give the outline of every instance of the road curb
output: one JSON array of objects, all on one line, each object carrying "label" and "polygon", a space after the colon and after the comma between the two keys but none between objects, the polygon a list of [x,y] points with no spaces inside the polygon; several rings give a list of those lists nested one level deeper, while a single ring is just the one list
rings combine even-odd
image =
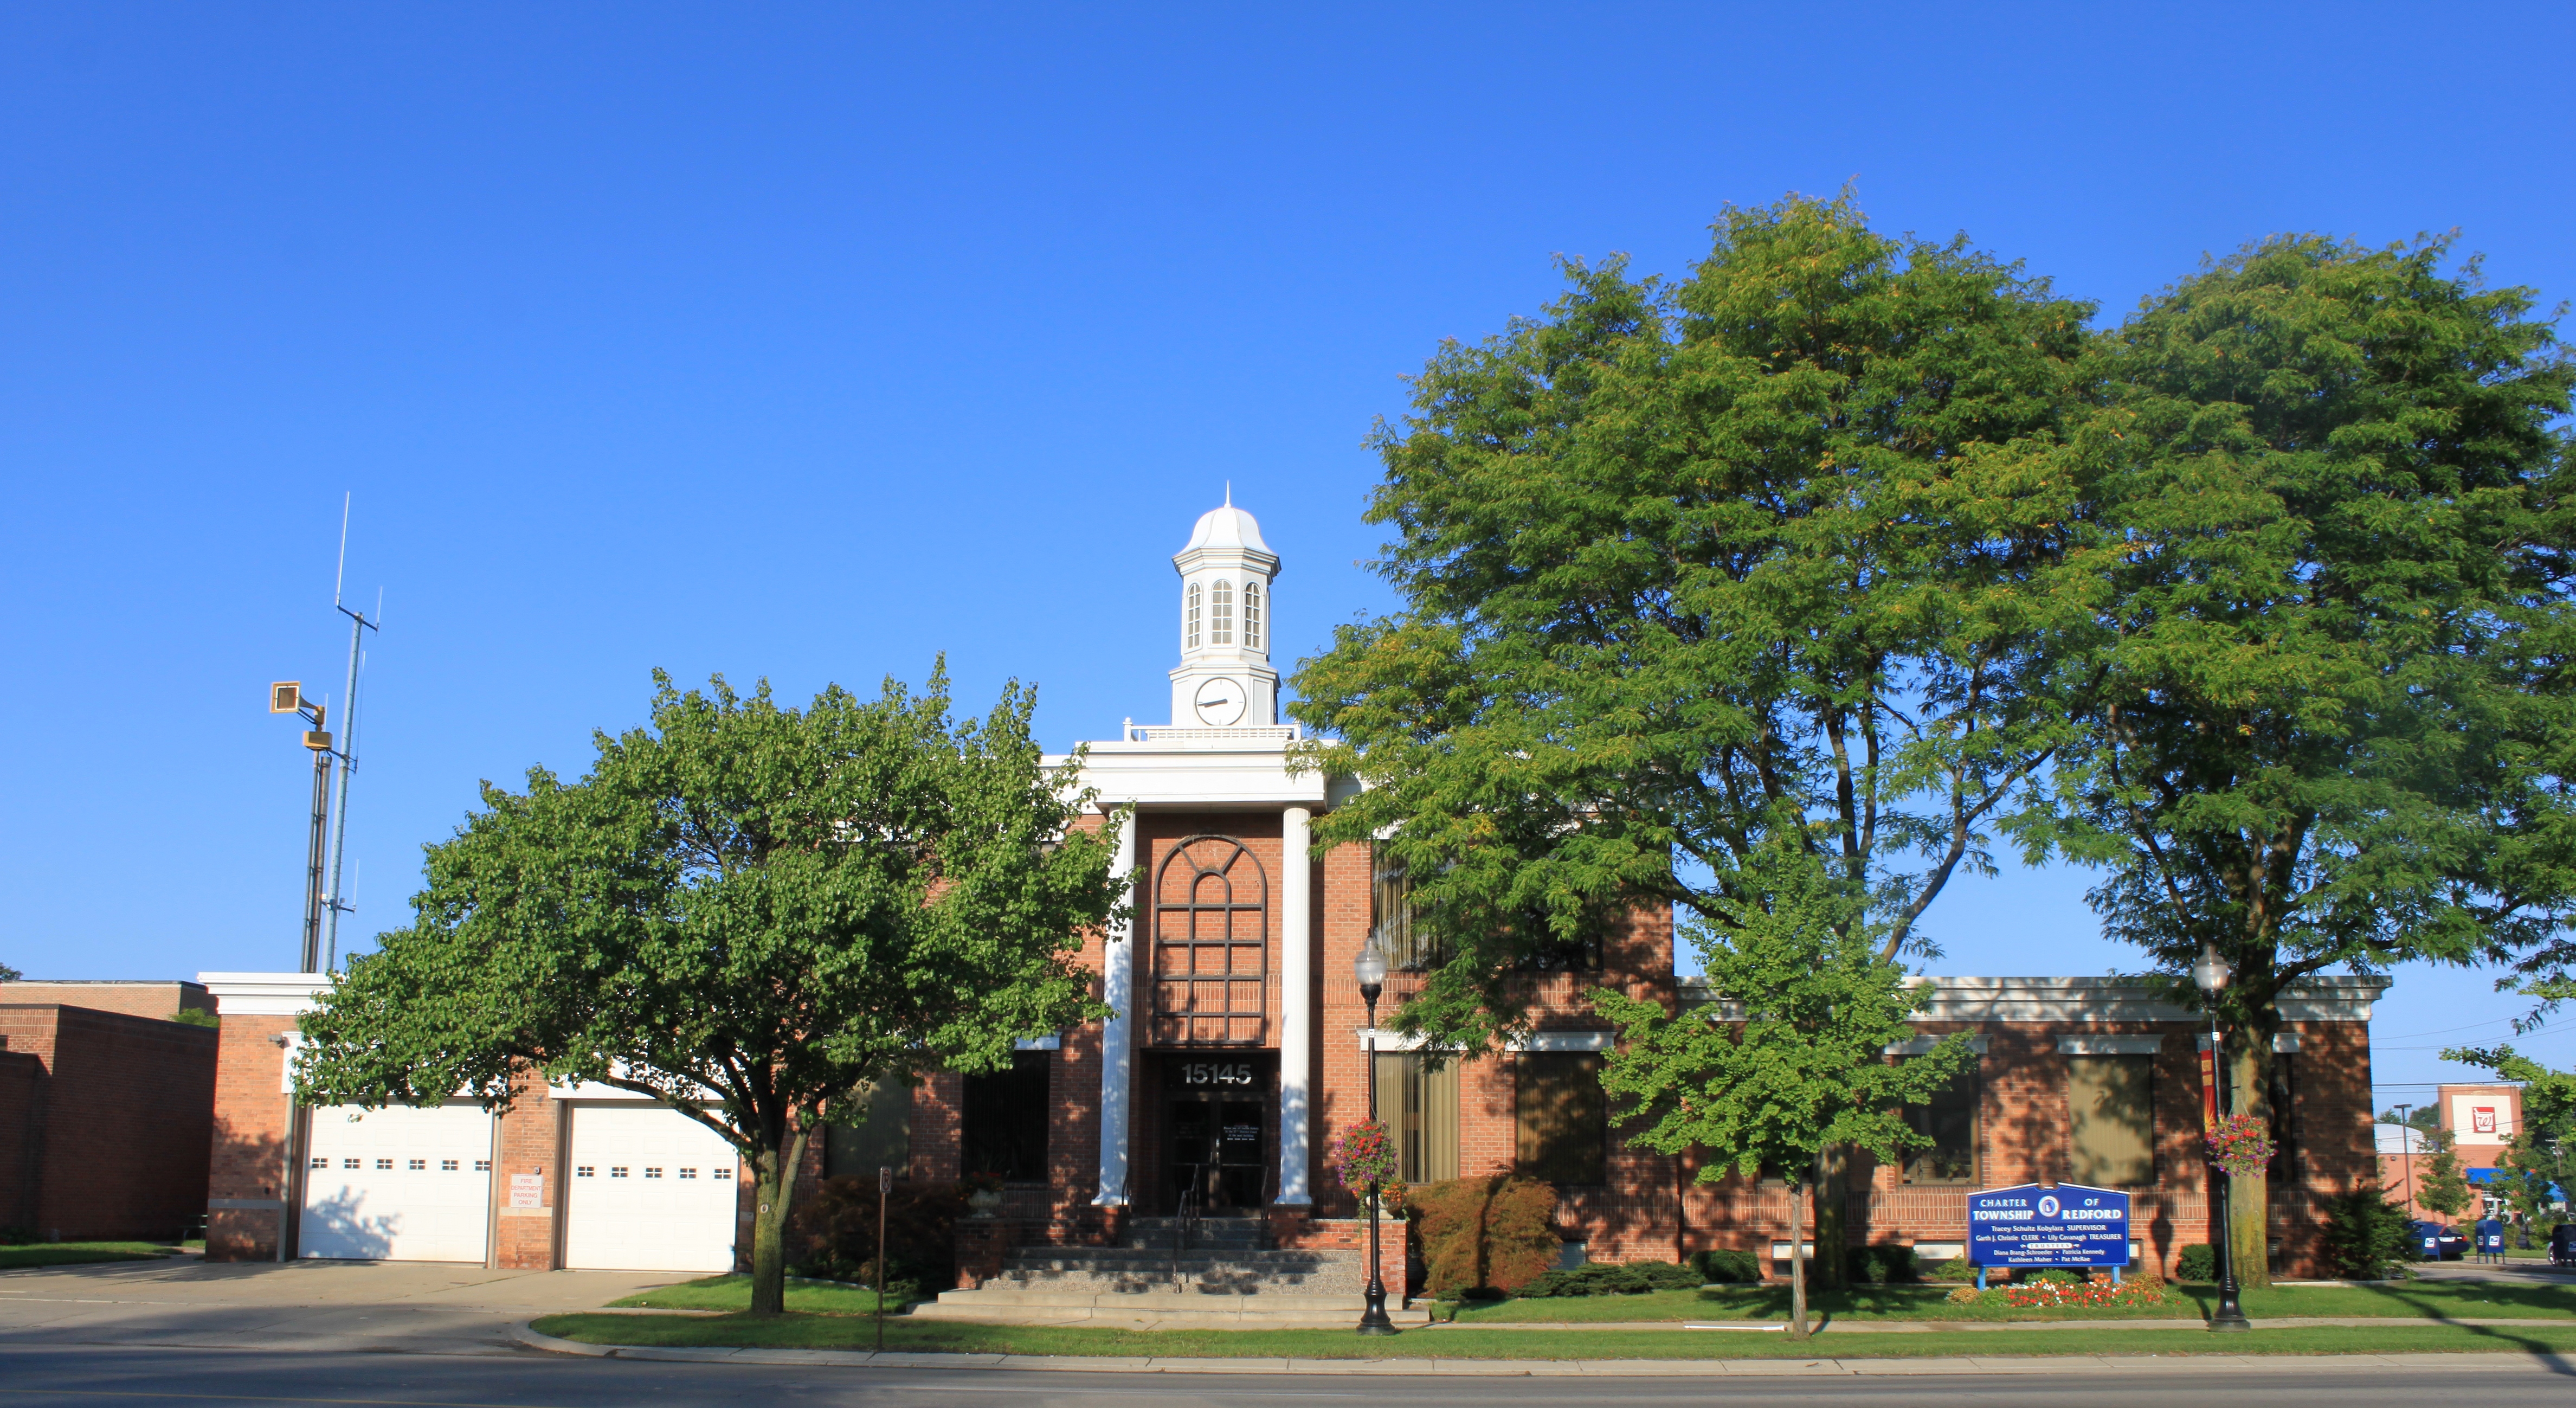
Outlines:
[{"label": "road curb", "polygon": [[2576,1356],[2526,1353],[2437,1353],[2320,1355],[2063,1356],[1983,1356],[1931,1359],[1777,1359],[1603,1360],[1184,1358],[1099,1357],[593,1345],[544,1335],[525,1319],[511,1323],[508,1337],[523,1346],[551,1353],[638,1361],[832,1367],[1052,1372],[1445,1377],[1888,1377],[1984,1377],[1998,1374],[2207,1373],[2290,1373],[2331,1368],[2438,1369],[2451,1372],[2542,1368],[2576,1374]]}]

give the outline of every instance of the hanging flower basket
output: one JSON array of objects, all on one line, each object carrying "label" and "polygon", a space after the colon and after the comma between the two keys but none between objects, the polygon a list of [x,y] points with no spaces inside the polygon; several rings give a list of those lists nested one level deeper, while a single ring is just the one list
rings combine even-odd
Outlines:
[{"label": "hanging flower basket", "polygon": [[2263,1122],[2248,1114],[2222,1117],[2206,1137],[2210,1162],[2233,1177],[2249,1177],[2262,1173],[2273,1158],[2274,1147]]},{"label": "hanging flower basket", "polygon": [[1390,1130],[1383,1121],[1362,1120],[1344,1130],[1331,1141],[1326,1156],[1344,1187],[1359,1198],[1368,1198],[1373,1184],[1382,1190],[1398,1181],[1397,1157]]}]

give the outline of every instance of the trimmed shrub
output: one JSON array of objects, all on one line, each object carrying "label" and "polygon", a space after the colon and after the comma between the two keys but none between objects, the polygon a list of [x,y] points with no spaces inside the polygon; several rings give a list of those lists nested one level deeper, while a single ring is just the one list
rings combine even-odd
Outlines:
[{"label": "trimmed shrub", "polygon": [[1937,1266],[1931,1271],[1931,1279],[1946,1281],[1974,1281],[1977,1268],[1964,1257],[1953,1257]]},{"label": "trimmed shrub", "polygon": [[2343,1277],[2362,1280],[2381,1279],[2391,1266],[2406,1259],[2409,1247],[2402,1210],[2387,1203],[2378,1187],[2365,1183],[2346,1193],[2329,1196],[2323,1200],[2323,1247],[2327,1259]]},{"label": "trimmed shrub", "polygon": [[1699,1273],[1708,1283],[1739,1284],[1759,1283],[1763,1278],[1760,1264],[1752,1253],[1732,1248],[1715,1248],[1701,1251],[1693,1257]]},{"label": "trimmed shrub", "polygon": [[[874,1178],[840,1177],[821,1181],[812,1200],[792,1214],[790,1235],[810,1248],[798,1273],[819,1279],[866,1282],[871,1278],[878,1218],[878,1195]],[[924,1286],[949,1287],[956,1285],[954,1226],[966,1210],[966,1195],[958,1185],[900,1182],[888,1196],[886,1211],[890,1291],[906,1279]]]},{"label": "trimmed shrub", "polygon": [[1514,1293],[1549,1271],[1561,1253],[1561,1242],[1553,1223],[1557,1197],[1552,1185],[1508,1175],[1447,1180],[1413,1191],[1425,1265],[1427,1292],[1447,1300],[1481,1288]]},{"label": "trimmed shrub", "polygon": [[1881,1285],[1914,1283],[1920,1279],[1914,1254],[1910,1247],[1894,1244],[1846,1248],[1846,1268],[1849,1281],[1853,1284]]},{"label": "trimmed shrub", "polygon": [[2176,1274],[2178,1281],[2207,1282],[2215,1279],[2216,1254],[2213,1247],[2204,1243],[2184,1247],[2178,1257]]},{"label": "trimmed shrub", "polygon": [[1578,1268],[1553,1270],[1541,1274],[1514,1293],[1521,1298],[1536,1298],[1622,1294],[1638,1294],[1667,1289],[1695,1289],[1700,1283],[1700,1274],[1689,1267],[1667,1263],[1637,1262],[1629,1263],[1591,1263]]}]

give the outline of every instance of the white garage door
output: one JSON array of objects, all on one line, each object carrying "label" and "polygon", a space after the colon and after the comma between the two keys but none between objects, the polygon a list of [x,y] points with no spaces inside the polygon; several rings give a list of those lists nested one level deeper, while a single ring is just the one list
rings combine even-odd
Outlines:
[{"label": "white garage door", "polygon": [[473,1104],[453,1104],[429,1109],[329,1107],[314,1110],[299,1239],[301,1257],[481,1262],[487,1258],[493,1118]]},{"label": "white garage door", "polygon": [[656,1105],[578,1106],[573,1109],[566,1262],[570,1268],[723,1272],[735,1266],[737,1159],[732,1146],[698,1122],[667,1107]]}]

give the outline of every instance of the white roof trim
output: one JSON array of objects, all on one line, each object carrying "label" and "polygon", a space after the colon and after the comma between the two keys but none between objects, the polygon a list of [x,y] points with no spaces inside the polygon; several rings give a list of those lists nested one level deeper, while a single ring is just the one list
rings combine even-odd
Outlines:
[{"label": "white roof trim", "polygon": [[[1600,1052],[1615,1049],[1617,1032],[1606,1030],[1588,1031],[1544,1031],[1510,1039],[1501,1048],[1507,1052]],[[1364,1050],[1373,1036],[1379,1053],[1393,1053],[1443,1049],[1423,1037],[1387,1029],[1363,1029],[1354,1030],[1359,1043]]]},{"label": "white roof trim", "polygon": [[2161,1052],[2164,1040],[2163,1035],[2070,1035],[2057,1038],[2057,1049],[2061,1055],[2152,1055]]},{"label": "white roof trim", "polygon": [[[1914,1015],[1918,1020],[1969,1023],[2146,1021],[2206,1023],[2206,1013],[2170,1002],[2170,988],[2163,980],[2128,977],[2018,977],[1924,976],[1913,981],[1932,990],[1930,1005]],[[2378,976],[2312,976],[2291,984],[2278,1003],[2283,1020],[2296,1022],[2369,1021],[2376,998],[2387,990],[2392,980]],[[1703,983],[1686,978],[1682,989],[1685,1001],[1708,1003],[1711,997]],[[1731,1003],[1722,1003],[1715,1014],[1719,1020],[1738,1020],[1741,1012]]]},{"label": "white roof trim", "polygon": [[[1884,1055],[1916,1055],[1929,1054],[1941,1040],[1952,1034],[1921,1034],[1905,1041],[1887,1044]],[[1972,1051],[1981,1056],[1988,1052],[1990,1041],[1985,1034],[1969,1035],[1968,1045]]]},{"label": "white roof trim", "polygon": [[271,1016],[297,1016],[316,1009],[319,996],[336,986],[336,975],[299,972],[201,972],[195,980],[217,999],[217,1009],[220,1015]]}]

